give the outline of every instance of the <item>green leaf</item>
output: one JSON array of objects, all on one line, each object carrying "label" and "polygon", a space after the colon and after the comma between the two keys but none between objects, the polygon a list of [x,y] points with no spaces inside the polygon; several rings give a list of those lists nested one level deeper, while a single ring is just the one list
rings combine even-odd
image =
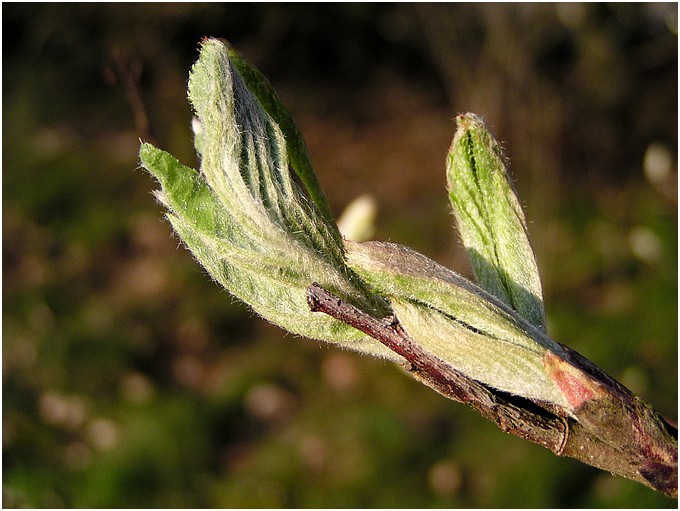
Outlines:
[{"label": "green leaf", "polygon": [[296,334],[331,342],[366,353],[395,360],[399,358],[378,342],[351,327],[328,316],[311,313],[306,300],[306,287],[315,281],[369,313],[384,315],[387,310],[386,302],[366,291],[364,284],[345,264],[343,246],[335,224],[329,222],[291,171],[287,141],[279,124],[260,104],[231,62],[225,45],[220,40],[203,40],[200,57],[192,69],[189,82],[189,98],[196,112],[201,129],[196,141],[201,159],[200,173],[186,167],[170,155],[148,144],[141,144],[140,161],[160,182],[161,188],[156,197],[168,208],[168,217],[178,235],[215,280],[269,321]]},{"label": "green leaf", "polygon": [[[290,112],[282,102],[265,76],[248,62],[242,55],[229,44],[225,43],[228,56],[234,68],[238,72],[251,93],[257,98],[260,104],[279,125],[286,140],[291,167],[305,188],[312,202],[319,210],[329,224],[334,225],[334,218],[329,205],[315,173],[303,138]],[[342,237],[335,228],[333,234],[339,241]]]},{"label": "green leaf", "polygon": [[459,230],[478,283],[484,289],[514,309],[535,326],[545,331],[546,326],[541,284],[534,253],[529,241],[525,218],[507,171],[505,159],[501,148],[479,117],[471,113],[458,116],[458,128],[447,158],[447,178],[450,198]]},{"label": "green leaf", "polygon": [[397,318],[411,338],[419,345],[468,377],[497,389],[530,399],[546,402],[571,410],[571,406],[545,366],[548,355],[561,359],[564,354],[561,347],[503,303],[461,276],[409,248],[391,243],[371,242],[358,243],[346,242],[348,264],[365,280],[388,300]]}]

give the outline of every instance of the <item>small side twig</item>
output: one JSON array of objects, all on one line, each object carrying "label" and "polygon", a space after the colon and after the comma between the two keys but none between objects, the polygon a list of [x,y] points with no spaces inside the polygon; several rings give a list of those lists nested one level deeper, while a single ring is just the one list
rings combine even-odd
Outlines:
[{"label": "small side twig", "polygon": [[142,70],[142,65],[139,60],[132,58],[126,58],[120,48],[114,47],[111,51],[111,64],[104,70],[106,80],[112,85],[118,84],[122,87],[133,114],[135,126],[138,133],[141,138],[150,143],[157,144],[157,139],[151,125],[144,100],[140,88],[140,81]]},{"label": "small side twig", "polygon": [[[448,398],[471,406],[487,419],[494,421],[501,430],[546,447],[558,456],[567,456],[596,467],[636,481],[672,497],[677,497],[677,431],[666,423],[648,407],[623,387],[606,375],[581,356],[566,347],[574,363],[601,377],[602,385],[611,390],[611,399],[602,403],[602,409],[584,409],[577,418],[559,416],[559,411],[495,390],[467,377],[440,359],[425,351],[410,338],[395,318],[375,318],[327,291],[316,282],[307,287],[307,301],[311,311],[325,313],[365,333],[400,355],[411,365],[407,368],[415,378]],[[622,422],[633,430],[632,441],[621,441]],[[617,407],[611,414],[604,406]]]}]

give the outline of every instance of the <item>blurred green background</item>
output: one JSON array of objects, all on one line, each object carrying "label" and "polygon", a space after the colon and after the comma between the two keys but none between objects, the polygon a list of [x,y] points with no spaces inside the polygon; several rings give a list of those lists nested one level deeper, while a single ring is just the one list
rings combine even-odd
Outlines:
[{"label": "blurred green background", "polygon": [[526,210],[543,280],[550,335],[578,350],[651,403],[674,424],[677,418],[677,4],[3,4],[3,505],[16,507],[676,507],[676,501],[505,434],[465,406],[448,401],[408,377],[396,366],[294,337],[264,322],[214,284],[172,234],[150,192],[157,186],[137,165],[138,138],[153,139],[188,165],[195,165],[185,83],[202,36],[226,37],[268,76],[302,128],[321,182],[337,215],[356,195],[371,193],[380,205],[375,238],[407,244],[469,277],[470,269],[453,227],[445,190],[444,161],[458,111],[481,114],[505,144],[516,185]]}]

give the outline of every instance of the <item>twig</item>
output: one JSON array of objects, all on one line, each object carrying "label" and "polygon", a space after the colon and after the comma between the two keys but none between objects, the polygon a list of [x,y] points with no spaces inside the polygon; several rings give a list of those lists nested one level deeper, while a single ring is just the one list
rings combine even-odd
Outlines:
[{"label": "twig", "polygon": [[140,137],[144,140],[157,145],[157,139],[150,123],[146,107],[140,89],[140,82],[142,66],[140,61],[132,58],[126,58],[120,48],[114,47],[111,52],[111,59],[114,67],[106,69],[108,80],[112,84],[117,82],[122,86],[133,114],[135,126]]},{"label": "twig", "polygon": [[495,390],[465,376],[438,358],[425,351],[410,338],[395,318],[377,319],[335,296],[314,282],[307,288],[307,300],[311,311],[325,313],[367,334],[407,360],[410,365],[408,369],[415,378],[450,399],[470,405],[485,417],[495,422],[501,430],[546,447],[558,456],[568,456],[585,463],[636,481],[677,499],[677,430],[669,425],[644,403],[582,356],[565,346],[570,358],[569,362],[592,375],[607,392],[607,398],[589,401],[571,417],[559,416],[559,411],[530,401]]}]

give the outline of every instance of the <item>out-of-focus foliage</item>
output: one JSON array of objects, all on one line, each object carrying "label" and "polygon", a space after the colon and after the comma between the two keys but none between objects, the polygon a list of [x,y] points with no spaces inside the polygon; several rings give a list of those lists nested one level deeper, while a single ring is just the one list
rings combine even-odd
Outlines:
[{"label": "out-of-focus foliage", "polygon": [[575,347],[675,421],[677,397],[677,10],[676,4],[387,5],[383,4],[292,5],[276,4],[3,4],[3,502],[5,506],[160,507],[675,507],[676,502],[504,434],[464,406],[447,401],[386,363],[289,336],[261,321],[213,284],[178,243],[150,194],[155,184],[137,168],[138,137],[129,100],[116,79],[116,62],[141,65],[140,92],[160,144],[189,165],[195,166],[185,80],[202,36],[226,37],[268,76],[297,119],[336,216],[356,195],[371,193],[379,204],[376,238],[404,243],[469,276],[464,253],[452,229],[445,188],[445,157],[458,111],[482,113],[507,151],[539,260],[550,336]]}]

